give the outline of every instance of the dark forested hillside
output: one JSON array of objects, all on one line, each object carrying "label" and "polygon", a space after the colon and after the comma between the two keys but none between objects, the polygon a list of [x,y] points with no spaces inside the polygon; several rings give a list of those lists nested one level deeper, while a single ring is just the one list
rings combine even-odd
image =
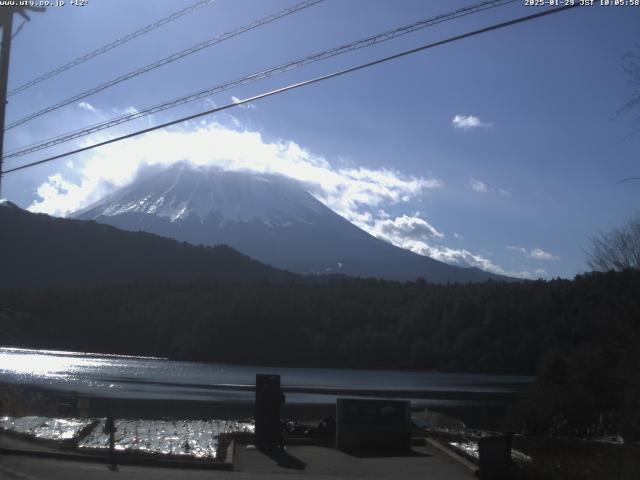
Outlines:
[{"label": "dark forested hillside", "polygon": [[166,281],[182,281],[200,278],[210,280],[235,282],[284,281],[291,279],[294,275],[257,262],[227,246],[207,247],[198,247],[142,232],[128,232],[93,222],[55,218],[47,215],[30,213],[8,202],[3,202],[0,206],[0,250],[2,257],[0,276],[0,288],[25,288],[72,287],[117,284],[143,280]]}]

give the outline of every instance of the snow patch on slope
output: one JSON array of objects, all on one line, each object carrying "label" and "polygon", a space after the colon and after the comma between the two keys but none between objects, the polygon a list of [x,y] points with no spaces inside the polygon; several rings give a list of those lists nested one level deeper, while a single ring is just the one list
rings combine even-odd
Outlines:
[{"label": "snow patch on slope", "polygon": [[113,195],[79,212],[74,216],[110,217],[128,213],[148,214],[169,219],[174,222],[193,216],[203,219],[209,216],[221,218],[220,225],[230,222],[259,222],[272,226],[286,226],[295,223],[310,223],[314,215],[323,211],[325,207],[307,192],[284,177],[224,171],[213,168],[191,166],[183,162],[141,182],[136,182]]}]

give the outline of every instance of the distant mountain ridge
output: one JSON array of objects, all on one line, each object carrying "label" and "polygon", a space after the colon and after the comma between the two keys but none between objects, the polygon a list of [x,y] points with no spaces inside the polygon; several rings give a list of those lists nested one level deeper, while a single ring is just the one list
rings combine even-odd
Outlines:
[{"label": "distant mountain ridge", "polygon": [[145,281],[188,281],[198,279],[214,281],[247,283],[268,281],[276,283],[299,280],[300,276],[259,263],[227,246],[204,247],[190,245],[149,233],[124,231],[111,226],[79,220],[56,218],[43,214],[35,214],[21,209],[11,202],[3,201],[0,206],[0,250],[2,257],[0,268],[0,288],[17,289],[21,288],[84,287]]},{"label": "distant mountain ridge", "polygon": [[261,262],[302,274],[337,273],[352,276],[381,278],[388,280],[412,281],[420,277],[435,283],[458,282],[476,282],[490,280],[515,280],[478,269],[453,266],[394,246],[363,231],[321,203],[296,182],[284,177],[246,172],[232,172],[206,167],[195,167],[185,162],[180,162],[162,171],[142,177],[92,205],[73,214],[73,218],[96,221],[132,231],[145,231],[198,245],[226,244]]}]

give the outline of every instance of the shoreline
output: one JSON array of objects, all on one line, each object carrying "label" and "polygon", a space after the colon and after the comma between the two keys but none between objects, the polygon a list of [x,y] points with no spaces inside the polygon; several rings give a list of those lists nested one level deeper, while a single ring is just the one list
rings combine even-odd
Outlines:
[{"label": "shoreline", "polygon": [[[63,391],[34,386],[10,384],[19,388],[23,395],[43,396],[46,400],[47,408],[30,414],[56,414],[69,417],[104,417],[111,413],[114,417],[126,419],[158,419],[162,418],[181,419],[215,419],[238,420],[254,417],[254,403],[252,398],[242,401],[159,399],[120,398],[101,396],[85,396],[72,391]],[[470,428],[497,429],[510,408],[515,402],[518,396],[510,395],[509,401],[477,403],[472,397],[465,397],[458,391],[460,404],[456,405],[446,404],[437,405],[427,410],[446,414],[461,420]],[[282,418],[300,421],[318,421],[324,417],[335,416],[335,403],[288,402],[282,406]],[[422,406],[412,405],[412,412],[421,412],[426,409]],[[84,406],[78,406],[81,398]],[[351,389],[351,393],[356,393],[357,389]]]}]

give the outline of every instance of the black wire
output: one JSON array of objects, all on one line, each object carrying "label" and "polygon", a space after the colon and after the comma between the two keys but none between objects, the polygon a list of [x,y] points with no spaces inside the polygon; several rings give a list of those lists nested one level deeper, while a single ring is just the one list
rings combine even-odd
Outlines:
[{"label": "black wire", "polygon": [[200,0],[194,4],[159,20],[154,23],[126,35],[116,40],[65,64],[26,83],[9,91],[6,96],[8,97],[21,92],[43,81],[53,77],[93,58],[140,36],[158,28],[200,8],[213,2],[215,0]]},{"label": "black wire", "polygon": [[123,82],[137,77],[157,68],[167,65],[199,51],[212,46],[256,28],[300,11],[324,1],[325,0],[305,0],[305,1],[238,28],[234,30],[215,37],[173,54],[160,60],[144,66],[80,93],[38,111],[30,114],[5,126],[5,131],[25,123],[33,119],[71,104],[95,94]]},{"label": "black wire", "polygon": [[485,1],[449,12],[422,20],[329,49],[318,52],[307,56],[220,84],[131,113],[123,115],[80,129],[75,129],[52,138],[6,152],[2,158],[6,159],[24,155],[63,143],[141,118],[157,113],[225,91],[273,76],[326,59],[378,44],[437,24],[513,3],[516,0],[485,0]]},{"label": "black wire", "polygon": [[16,31],[13,34],[11,38],[12,40],[15,39],[15,38],[22,29],[26,23],[27,21],[28,20],[23,20],[23,21]]},{"label": "black wire", "polygon": [[120,141],[200,117],[252,102],[288,91],[340,76],[416,53],[432,48],[481,34],[568,10],[580,6],[575,4],[561,7],[518,18],[466,33],[425,45],[353,67],[270,91],[242,100],[209,110],[188,116],[108,140],[33,162],[0,172],[0,175],[17,171],[28,168],[96,148]]}]

